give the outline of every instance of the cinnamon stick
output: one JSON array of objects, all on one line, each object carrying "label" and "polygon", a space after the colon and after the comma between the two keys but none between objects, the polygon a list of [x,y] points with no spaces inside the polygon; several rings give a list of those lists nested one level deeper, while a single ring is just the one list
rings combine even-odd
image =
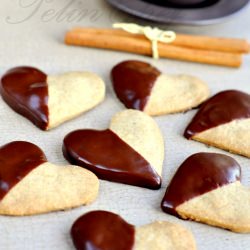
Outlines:
[{"label": "cinnamon stick", "polygon": [[[176,40],[171,43],[173,45],[197,49],[217,51],[235,53],[250,53],[250,45],[248,41],[244,39],[230,38],[224,38],[204,36],[191,35],[181,34],[177,33]],[[112,29],[88,28],[75,27],[69,32],[81,32],[95,34],[99,35],[101,34],[122,36],[146,39],[143,35],[132,34],[122,30]]]},{"label": "cinnamon stick", "polygon": [[[66,33],[65,39],[65,43],[70,45],[74,45],[107,49],[129,52],[137,54],[148,55],[152,55],[152,46],[150,41],[146,39],[138,39],[138,37],[132,36],[121,36],[113,33],[107,34],[92,32],[80,32],[76,29],[73,30]],[[182,47],[170,44],[159,43],[158,48],[160,57],[202,63],[225,66],[232,67],[240,67],[242,62],[242,58],[241,54],[231,53],[227,53],[215,51],[195,49]]]}]

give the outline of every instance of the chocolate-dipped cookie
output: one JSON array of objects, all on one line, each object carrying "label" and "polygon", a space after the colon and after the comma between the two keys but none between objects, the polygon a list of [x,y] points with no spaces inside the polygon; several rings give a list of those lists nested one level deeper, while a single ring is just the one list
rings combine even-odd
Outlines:
[{"label": "chocolate-dipped cookie", "polygon": [[71,235],[75,246],[77,250],[95,249],[102,250],[143,250],[147,249],[154,250],[196,250],[196,245],[192,233],[180,225],[162,221],[155,222],[150,224],[139,227],[136,227],[128,223],[118,215],[107,211],[93,211],[83,215],[75,221],[71,229]]},{"label": "chocolate-dipped cookie", "polygon": [[186,129],[184,135],[187,139],[191,139],[202,142],[206,144],[230,151],[234,153],[250,157],[250,95],[246,93],[236,90],[227,90],[217,94],[208,100],[203,104]]},{"label": "chocolate-dipped cookie", "polygon": [[127,108],[140,110],[152,116],[186,111],[197,106],[208,98],[209,92],[207,85],[202,81],[195,77],[187,75],[169,75],[161,73],[158,69],[145,62],[137,61],[126,61],[118,64],[112,69],[111,76],[115,93],[119,99]]},{"label": "chocolate-dipped cookie", "polygon": [[0,89],[2,97],[4,100],[11,108],[31,121],[38,127],[43,130],[47,130],[55,127],[66,121],[71,119],[94,107],[104,99],[105,91],[105,86],[103,81],[95,74],[87,72],[72,72],[54,76],[50,76],[46,74],[38,69],[31,67],[16,67],[6,72],[1,79]]},{"label": "chocolate-dipped cookie", "polygon": [[246,233],[250,233],[250,190],[241,184],[241,166],[232,158],[223,154],[209,153],[198,153],[191,156],[183,162],[177,171],[169,185],[162,201],[162,208],[164,212],[180,217],[184,219],[188,219],[231,230],[237,232]]},{"label": "chocolate-dipped cookie", "polygon": [[161,185],[161,175],[164,156],[164,142],[160,131],[157,125],[152,118],[142,112],[134,110],[125,110],[115,115],[112,120],[109,129],[101,131],[88,129],[73,131],[65,137],[63,147],[63,152],[66,159],[73,164],[82,166],[94,172],[101,179],[154,189],[159,189]]},{"label": "chocolate-dipped cookie", "polygon": [[20,216],[37,214],[60,210],[64,210],[90,203],[96,198],[98,192],[99,182],[96,176],[91,172],[76,166],[57,166],[48,162],[45,155],[39,147],[31,143],[23,141],[15,141],[0,147],[0,214],[5,215]]}]

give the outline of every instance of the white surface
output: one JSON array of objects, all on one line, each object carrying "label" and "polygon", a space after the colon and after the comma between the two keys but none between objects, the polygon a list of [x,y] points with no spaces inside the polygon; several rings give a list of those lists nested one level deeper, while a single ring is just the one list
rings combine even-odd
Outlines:
[{"label": "white surface", "polygon": [[[250,56],[246,57],[243,67],[237,70],[175,61],[165,60],[154,61],[149,58],[123,53],[73,47],[68,47],[63,44],[63,35],[68,28],[81,25],[103,26],[108,27],[115,21],[136,21],[143,24],[140,19],[135,19],[112,9],[102,0],[78,0],[74,1],[64,0],[2,0],[0,10],[0,27],[1,31],[0,50],[0,73],[14,66],[21,65],[37,66],[49,74],[66,72],[72,70],[86,70],[98,73],[105,81],[107,85],[107,96],[104,103],[88,113],[49,132],[42,132],[27,120],[16,114],[0,99],[0,110],[1,130],[0,145],[4,144],[13,140],[27,140],[37,144],[42,148],[51,162],[65,164],[61,149],[63,137],[72,130],[82,128],[106,128],[112,115],[123,108],[115,97],[110,84],[109,73],[113,65],[123,60],[130,59],[141,59],[152,63],[161,70],[168,73],[187,73],[195,75],[207,81],[213,94],[221,90],[234,88],[250,92]],[[166,151],[163,175],[163,186],[161,190],[155,191],[119,184],[102,181],[98,199],[94,204],[65,212],[52,213],[47,215],[18,218],[0,217],[0,249],[7,250],[35,250],[45,249],[52,250],[66,250],[73,249],[69,232],[72,222],[85,212],[96,209],[103,209],[116,212],[135,225],[141,225],[156,220],[166,220],[180,223],[191,229],[195,235],[199,250],[233,249],[245,250],[250,249],[250,236],[237,234],[193,222],[183,221],[163,213],[160,208],[160,203],[165,191],[165,188],[176,169],[188,155],[201,151],[216,152],[225,152],[194,142],[185,140],[182,136],[182,132],[196,111],[191,111],[187,113],[160,117],[156,119],[164,135],[166,146]],[[223,24],[205,27],[174,27],[175,30],[184,32],[222,36],[244,37],[250,39],[250,7],[238,16]],[[250,185],[250,160],[239,156],[234,156],[242,166],[244,184]],[[69,17],[75,9],[75,15],[81,11],[81,18]]]}]

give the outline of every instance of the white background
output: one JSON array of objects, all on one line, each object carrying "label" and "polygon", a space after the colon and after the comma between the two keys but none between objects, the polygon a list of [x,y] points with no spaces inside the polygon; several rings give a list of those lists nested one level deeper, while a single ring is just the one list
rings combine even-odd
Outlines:
[{"label": "white background", "polygon": [[[107,93],[104,103],[88,113],[49,132],[40,131],[28,121],[15,113],[0,99],[0,144],[2,145],[13,140],[27,140],[40,146],[44,151],[51,162],[59,164],[66,164],[61,151],[63,137],[72,130],[82,128],[91,128],[102,129],[108,126],[110,118],[118,111],[124,108],[116,98],[111,88],[109,75],[112,67],[120,61],[130,59],[140,59],[152,63],[162,71],[168,73],[185,73],[192,74],[201,78],[209,84],[212,94],[225,89],[239,89],[250,93],[250,56],[246,56],[242,69],[232,69],[181,62],[163,59],[156,61],[149,58],[123,53],[75,47],[69,47],[63,44],[63,38],[66,30],[75,26],[85,26],[110,27],[113,22],[120,21],[137,22],[141,24],[151,24],[116,11],[102,0],[78,0],[74,1],[64,0],[2,0],[0,8],[0,75],[10,68],[19,65],[28,65],[37,67],[49,74],[56,74],[74,70],[86,70],[96,72],[106,81]],[[177,168],[189,155],[201,151],[226,153],[195,142],[185,140],[182,136],[184,129],[196,111],[182,114],[163,116],[155,119],[163,132],[166,148],[163,175],[163,186],[161,190],[156,191],[125,185],[101,181],[99,197],[92,205],[65,212],[52,213],[46,215],[18,218],[0,217],[0,249],[7,250],[32,250],[36,249],[61,250],[73,249],[69,232],[73,221],[88,210],[103,209],[118,213],[131,223],[139,226],[157,220],[166,220],[180,223],[192,230],[195,235],[199,250],[234,249],[245,250],[250,249],[250,236],[237,234],[193,222],[183,221],[163,213],[160,208],[160,203],[166,187]],[[171,28],[178,32],[182,32],[232,37],[241,37],[250,39],[250,8],[223,24],[203,27],[160,26],[166,28]],[[244,185],[250,185],[250,159],[234,155],[242,167]],[[69,14],[80,9],[82,14],[81,18],[70,17]]]}]

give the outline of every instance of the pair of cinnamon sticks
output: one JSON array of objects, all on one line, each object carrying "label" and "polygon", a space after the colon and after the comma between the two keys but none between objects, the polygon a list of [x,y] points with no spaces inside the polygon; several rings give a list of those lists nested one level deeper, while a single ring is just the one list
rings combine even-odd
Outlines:
[{"label": "pair of cinnamon sticks", "polygon": [[[243,54],[250,53],[250,44],[245,39],[223,38],[218,38],[214,37],[177,34],[175,41],[170,44],[167,44],[159,42],[158,47],[160,57],[186,61],[232,67],[241,67]],[[151,41],[147,39],[144,35],[136,34],[132,34],[122,30],[112,29],[88,28],[74,28],[65,34],[65,43],[69,45],[74,45],[122,51],[151,56],[152,54],[152,46]]]}]

